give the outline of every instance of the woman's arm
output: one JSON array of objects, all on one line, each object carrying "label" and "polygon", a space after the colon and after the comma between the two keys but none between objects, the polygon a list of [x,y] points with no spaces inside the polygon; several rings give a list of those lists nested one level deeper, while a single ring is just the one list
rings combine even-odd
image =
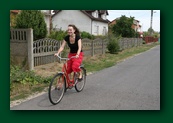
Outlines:
[{"label": "woman's arm", "polygon": [[57,53],[54,55],[58,55],[57,56],[63,51],[66,44],[66,41],[64,39],[63,42]]},{"label": "woman's arm", "polygon": [[81,51],[82,46],[82,42],[80,38],[78,41],[78,50],[76,56],[78,58]]}]

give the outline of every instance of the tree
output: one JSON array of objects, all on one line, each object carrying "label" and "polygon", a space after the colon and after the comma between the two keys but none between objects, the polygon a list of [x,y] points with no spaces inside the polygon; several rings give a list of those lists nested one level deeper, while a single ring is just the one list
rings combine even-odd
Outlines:
[{"label": "tree", "polygon": [[155,31],[150,27],[148,30],[149,33],[152,37],[153,32]]},{"label": "tree", "polygon": [[113,33],[115,33],[117,35],[121,35],[123,37],[135,37],[135,31],[132,27],[134,19],[134,17],[131,17],[129,18],[124,15],[119,18],[121,19],[117,19],[116,22],[116,23],[112,28]]},{"label": "tree", "polygon": [[143,34],[144,37],[149,36],[149,32],[148,31],[144,31]]},{"label": "tree", "polygon": [[44,16],[41,12],[40,10],[22,10],[20,14],[17,16],[16,20],[16,24],[15,28],[32,28],[33,30],[34,40],[35,40],[46,37],[47,33],[47,31],[46,24],[44,20]]}]

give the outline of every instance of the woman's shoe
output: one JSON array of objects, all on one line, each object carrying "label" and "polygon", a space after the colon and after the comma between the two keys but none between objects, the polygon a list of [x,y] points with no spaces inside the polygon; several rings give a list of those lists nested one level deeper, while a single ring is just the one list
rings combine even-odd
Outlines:
[{"label": "woman's shoe", "polygon": [[84,78],[78,78],[78,82],[81,82],[83,79]]},{"label": "woman's shoe", "polygon": [[82,72],[77,73],[79,74],[78,77],[78,82],[81,82],[83,79]]}]

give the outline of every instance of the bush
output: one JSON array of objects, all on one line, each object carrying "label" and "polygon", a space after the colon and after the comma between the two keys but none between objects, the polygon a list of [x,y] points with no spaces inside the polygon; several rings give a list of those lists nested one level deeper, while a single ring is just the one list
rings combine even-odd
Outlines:
[{"label": "bush", "polygon": [[15,28],[32,28],[33,30],[34,40],[41,39],[41,38],[45,38],[47,34],[47,30],[46,25],[44,18],[44,16],[41,12],[40,10],[22,10],[20,14],[18,14],[16,20],[16,24]]},{"label": "bush", "polygon": [[83,38],[94,39],[94,35],[91,34],[87,32],[83,31],[82,33],[81,31],[81,38]]},{"label": "bush", "polygon": [[108,38],[108,43],[107,47],[109,51],[111,54],[115,54],[119,52],[120,48],[119,43],[119,38],[113,37],[115,36],[111,36],[109,37]]},{"label": "bush", "polygon": [[146,44],[146,42],[144,40],[142,44]]},{"label": "bush", "polygon": [[49,36],[47,37],[60,41],[62,41],[67,34],[65,31],[59,30],[61,31],[51,31]]}]

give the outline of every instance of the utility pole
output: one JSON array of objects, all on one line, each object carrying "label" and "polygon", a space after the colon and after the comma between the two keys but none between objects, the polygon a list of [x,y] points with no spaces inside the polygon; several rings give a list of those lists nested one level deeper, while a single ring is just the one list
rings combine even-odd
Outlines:
[{"label": "utility pole", "polygon": [[153,10],[151,10],[151,19],[150,28],[151,32],[150,30],[150,37],[152,35],[153,31],[152,27],[153,15]]}]

